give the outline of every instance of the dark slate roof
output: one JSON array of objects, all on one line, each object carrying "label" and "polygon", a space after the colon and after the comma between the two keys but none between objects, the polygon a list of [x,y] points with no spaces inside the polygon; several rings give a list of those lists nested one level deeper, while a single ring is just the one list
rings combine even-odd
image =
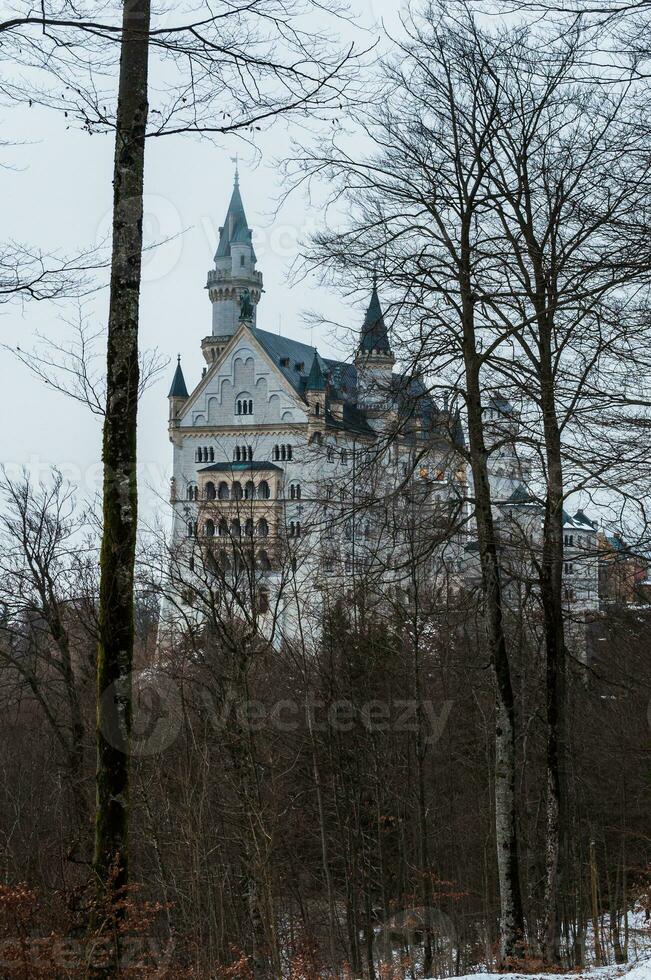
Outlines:
[{"label": "dark slate roof", "polygon": [[[251,328],[252,333],[277,367],[299,395],[303,397],[308,387],[315,362],[325,381],[329,381],[331,397],[338,398],[344,403],[343,420],[336,419],[329,412],[326,418],[328,425],[370,435],[376,435],[375,431],[368,423],[364,412],[357,408],[357,369],[354,364],[321,357],[316,348],[296,340],[256,328]],[[453,443],[460,447],[464,445],[463,429],[459,412],[444,411],[439,409],[422,380],[404,375],[394,374],[391,383],[392,393],[398,404],[398,408],[416,414],[422,419],[424,428],[431,429],[438,423],[444,423],[451,430]],[[301,371],[296,365],[303,365]]]},{"label": "dark slate roof", "polygon": [[389,355],[391,351],[387,331],[375,283],[374,284],[369,305],[362,328],[360,343],[360,351],[368,353],[376,351]]},{"label": "dark slate roof", "polygon": [[497,411],[506,415],[512,415],[514,412],[514,407],[506,397],[501,392],[497,392],[490,395],[488,400],[488,404]]},{"label": "dark slate roof", "polygon": [[520,504],[535,503],[537,502],[535,497],[531,495],[524,485],[519,484],[507,500],[507,503]]},{"label": "dark slate roof", "polygon": [[596,522],[591,521],[587,516],[581,508],[575,514],[573,519],[575,523],[583,525],[593,530],[594,530],[596,526]]},{"label": "dark slate roof", "polygon": [[[220,236],[217,250],[215,254],[215,259],[231,255],[230,245],[240,243],[251,244],[252,233],[248,225],[239,188],[239,180],[236,175],[233,191],[224,224],[220,229]],[[256,261],[255,251],[252,259]]]},{"label": "dark slate roof", "polygon": [[189,397],[180,362],[180,356],[179,354],[177,365],[168,396],[169,397],[180,397],[185,398]]},{"label": "dark slate roof", "polygon": [[326,391],[326,378],[321,366],[318,354],[316,350],[313,358],[310,370],[305,386],[306,391]]},{"label": "dark slate roof", "polygon": [[[327,370],[326,362],[321,359],[315,348],[301,342],[256,328],[252,328],[252,333],[260,343],[276,366],[299,394],[303,395],[308,372],[316,355],[323,370]],[[304,365],[301,371],[297,365]]]},{"label": "dark slate roof", "polygon": [[239,472],[269,470],[275,470],[282,471],[282,468],[271,462],[259,461],[247,461],[243,462],[222,462],[214,463],[199,469],[198,472]]}]

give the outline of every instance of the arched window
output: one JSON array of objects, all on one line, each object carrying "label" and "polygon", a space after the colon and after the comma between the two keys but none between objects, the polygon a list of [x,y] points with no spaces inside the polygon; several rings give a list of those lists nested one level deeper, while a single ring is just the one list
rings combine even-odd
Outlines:
[{"label": "arched window", "polygon": [[252,519],[248,518],[245,523],[245,533],[244,531],[246,537],[253,537],[254,531],[254,523]]},{"label": "arched window", "polygon": [[236,462],[240,462],[241,460],[241,451],[239,446],[237,446],[235,450],[234,456]]},{"label": "arched window", "polygon": [[259,552],[258,561],[260,570],[265,572],[271,570],[271,564],[269,559],[268,554],[264,549]]},{"label": "arched window", "polygon": [[241,525],[239,520],[236,519],[231,522],[231,535],[234,537],[241,537]]},{"label": "arched window", "polygon": [[270,489],[266,480],[262,480],[258,486],[257,493],[258,499],[270,499]]},{"label": "arched window", "polygon": [[194,487],[194,492],[193,497],[194,501],[198,501],[199,497],[199,488],[196,484]]},{"label": "arched window", "polygon": [[206,537],[214,537],[215,533],[215,525],[213,519],[208,519],[205,523],[205,527],[204,528]]},{"label": "arched window", "polygon": [[248,460],[251,461],[253,460],[253,452],[252,447],[248,447]]},{"label": "arched window", "polygon": [[269,597],[267,591],[260,591],[258,598],[258,609],[259,613],[263,614],[269,612]]},{"label": "arched window", "polygon": [[243,498],[243,493],[241,484],[237,481],[233,483],[232,492],[233,499],[239,500]]},{"label": "arched window", "polygon": [[334,487],[332,483],[328,483],[325,489],[325,493],[326,499],[332,499],[332,498],[334,494]]},{"label": "arched window", "polygon": [[253,401],[250,399],[248,402],[248,414],[251,415],[253,414]]},{"label": "arched window", "polygon": [[214,448],[210,446],[209,453],[209,460],[210,462],[214,462]]},{"label": "arched window", "polygon": [[330,444],[327,449],[327,461],[331,463],[334,459],[334,452],[333,448]]},{"label": "arched window", "polygon": [[287,460],[291,461],[292,459],[292,448],[291,444],[286,446]]},{"label": "arched window", "polygon": [[218,529],[218,536],[223,537],[228,536],[228,527],[226,519],[222,518],[219,522]]},{"label": "arched window", "polygon": [[215,485],[212,481],[208,481],[205,486],[205,491],[206,499],[210,500],[214,500],[216,497],[216,492]]},{"label": "arched window", "polygon": [[236,403],[236,414],[241,416],[242,412],[242,401],[238,399]]},{"label": "arched window", "polygon": [[315,415],[318,416],[320,415],[320,404],[318,401],[315,406]]},{"label": "arched window", "polygon": [[273,448],[272,455],[272,459],[275,461],[279,460],[280,457],[279,452],[279,447],[280,446],[276,445]]},{"label": "arched window", "polygon": [[188,484],[187,491],[187,499],[192,502],[195,498],[194,497],[194,487],[192,484]]},{"label": "arched window", "polygon": [[319,432],[314,432],[310,438],[310,445],[316,445],[320,446],[322,443],[322,434]]},{"label": "arched window", "polygon": [[268,537],[269,527],[267,522],[265,518],[260,518],[257,524],[257,536],[263,538]]},{"label": "arched window", "polygon": [[228,484],[224,481],[220,481],[218,489],[218,500],[228,500],[230,497],[230,492]]},{"label": "arched window", "polygon": [[286,460],[286,447],[284,444],[281,448],[281,460],[284,461]]},{"label": "arched window", "polygon": [[295,485],[291,483],[290,488],[290,499],[295,499]]},{"label": "arched window", "polygon": [[245,499],[249,500],[254,499],[255,495],[255,486],[253,481],[249,480],[245,485]]},{"label": "arched window", "polygon": [[300,522],[296,522],[295,529],[295,535],[296,537],[300,537],[301,533],[301,526]]},{"label": "arched window", "polygon": [[293,501],[294,499],[301,500],[301,488],[299,483],[294,483],[290,485],[290,497]]},{"label": "arched window", "polygon": [[195,462],[200,462],[201,460],[201,450],[196,448],[195,453]]},{"label": "arched window", "polygon": [[294,537],[295,525],[295,524],[292,520],[289,525],[289,537]]},{"label": "arched window", "polygon": [[190,521],[187,525],[187,537],[191,539],[194,535],[194,525],[192,521]]},{"label": "arched window", "polygon": [[248,415],[248,400],[244,399],[243,401],[242,399],[242,414],[244,415]]},{"label": "arched window", "polygon": [[341,454],[341,461],[342,465],[347,465],[348,461],[348,454],[346,449],[342,449]]}]

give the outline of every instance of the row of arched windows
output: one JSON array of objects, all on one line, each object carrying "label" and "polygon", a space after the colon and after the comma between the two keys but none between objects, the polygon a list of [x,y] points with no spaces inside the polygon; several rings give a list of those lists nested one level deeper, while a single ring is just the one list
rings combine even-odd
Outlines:
[{"label": "row of arched windows", "polygon": [[[219,570],[225,573],[238,572],[244,567],[250,567],[252,557],[254,566],[258,571],[267,572],[272,570],[271,562],[266,550],[262,549],[252,556],[235,552],[230,554],[226,551],[209,552],[206,558],[206,564],[215,575]],[[191,571],[194,567],[194,562],[192,562]]]},{"label": "row of arched windows", "polygon": [[281,445],[274,445],[272,452],[272,459],[275,461],[291,461],[293,457],[292,454],[292,446],[289,444],[285,444]]},{"label": "row of arched windows", "polygon": [[252,447],[244,445],[240,446],[236,446],[234,450],[234,460],[238,462],[253,461],[253,452]]},{"label": "row of arched windows", "polygon": [[239,415],[249,416],[253,414],[253,399],[237,399],[236,404],[236,415],[241,416]]},{"label": "row of arched windows", "polygon": [[215,456],[213,447],[199,447],[195,452],[195,462],[214,462]]},{"label": "row of arched windows", "polygon": [[211,519],[206,520],[204,526],[204,535],[207,537],[215,537],[213,536],[225,537],[229,536],[237,538],[241,536],[267,538],[269,533],[269,525],[265,518],[260,518],[256,523],[251,519],[247,519],[243,524],[237,519],[231,521],[230,524],[224,519],[220,520],[217,524]]},{"label": "row of arched windows", "polygon": [[207,500],[212,500],[269,499],[271,495],[271,491],[267,481],[263,480],[256,486],[252,480],[248,480],[245,484],[243,489],[241,482],[236,481],[231,485],[224,481],[220,482],[217,487],[212,481],[208,481],[205,485],[205,495]]}]

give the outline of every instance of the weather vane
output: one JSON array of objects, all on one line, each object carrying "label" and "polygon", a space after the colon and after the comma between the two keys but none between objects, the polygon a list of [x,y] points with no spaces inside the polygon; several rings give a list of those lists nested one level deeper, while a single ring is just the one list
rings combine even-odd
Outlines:
[{"label": "weather vane", "polygon": [[237,153],[229,159],[235,164],[235,183],[238,184],[239,182],[239,154]]}]

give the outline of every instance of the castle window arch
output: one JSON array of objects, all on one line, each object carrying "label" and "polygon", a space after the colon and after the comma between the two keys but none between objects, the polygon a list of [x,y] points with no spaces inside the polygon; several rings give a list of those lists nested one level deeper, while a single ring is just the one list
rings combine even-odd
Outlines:
[{"label": "castle window arch", "polygon": [[248,518],[245,523],[245,528],[244,532],[246,537],[251,538],[254,534],[254,522],[252,518]]},{"label": "castle window arch", "polygon": [[204,532],[206,537],[214,537],[215,533],[215,525],[213,519],[208,519],[205,523],[204,528]]},{"label": "castle window arch", "polygon": [[216,490],[215,485],[212,481],[208,481],[205,485],[205,495],[207,500],[216,500]]},{"label": "castle window arch", "polygon": [[230,499],[230,489],[228,485],[225,481],[220,481],[218,489],[218,500],[226,500]]},{"label": "castle window arch", "polygon": [[261,550],[258,555],[258,562],[260,570],[264,572],[267,572],[271,570],[271,565],[270,560],[268,554],[266,550]]},{"label": "castle window arch", "polygon": [[331,463],[334,461],[334,450],[332,446],[333,445],[328,445],[327,450],[327,461]]},{"label": "castle window arch", "polygon": [[187,487],[187,501],[194,501],[198,499],[198,488],[196,484],[189,483]]},{"label": "castle window arch", "polygon": [[270,490],[269,484],[266,480],[262,480],[258,486],[257,493],[258,499],[269,499],[271,495]]},{"label": "castle window arch", "polygon": [[295,500],[293,499],[300,500],[301,498],[301,487],[300,483],[291,483],[290,486],[290,499]]},{"label": "castle window arch", "polygon": [[232,488],[232,495],[233,499],[237,500],[241,500],[243,497],[243,492],[241,484],[239,481],[234,481]]},{"label": "castle window arch", "polygon": [[258,537],[263,538],[268,537],[269,532],[269,528],[268,523],[265,518],[260,518],[257,524],[256,532]]},{"label": "castle window arch", "polygon": [[209,451],[209,460],[210,462],[214,462],[214,448],[210,446]]},{"label": "castle window arch", "polygon": [[281,460],[284,461],[286,460],[286,446],[282,444],[281,451]]},{"label": "castle window arch", "polygon": [[248,416],[253,415],[253,401],[248,392],[242,392],[236,397],[235,404],[235,414],[239,416]]},{"label": "castle window arch", "polygon": [[250,500],[255,499],[255,486],[252,480],[246,481],[244,492],[245,499]]}]

